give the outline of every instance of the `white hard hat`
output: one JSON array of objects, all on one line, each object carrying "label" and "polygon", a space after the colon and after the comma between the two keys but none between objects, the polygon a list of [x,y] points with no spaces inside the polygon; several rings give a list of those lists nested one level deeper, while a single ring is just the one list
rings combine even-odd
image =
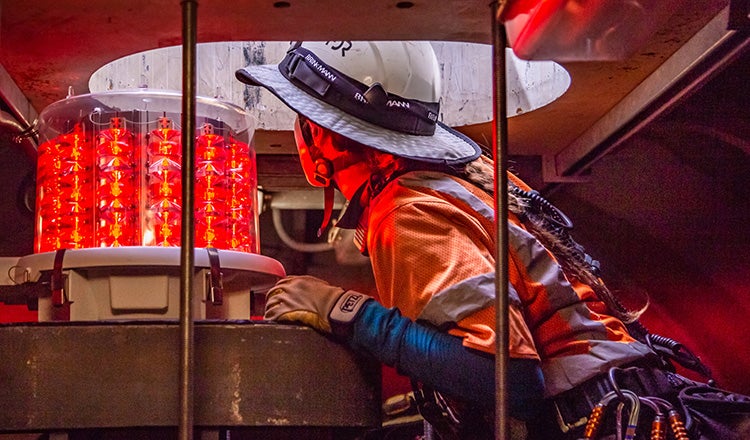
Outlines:
[{"label": "white hard hat", "polygon": [[439,122],[440,73],[436,57],[429,42],[374,42],[341,41],[337,42],[304,43],[300,42],[292,44],[285,57],[278,65],[251,65],[235,72],[238,80],[247,84],[265,87],[291,108],[319,125],[370,147],[398,156],[434,163],[461,164],[476,159],[481,153],[479,146],[469,138]]},{"label": "white hard hat", "polygon": [[328,65],[369,87],[375,83],[380,83],[387,92],[406,98],[429,102],[439,102],[441,94],[441,78],[438,61],[431,44],[425,41],[379,41],[375,42],[359,41],[329,41],[325,42],[303,42],[301,46],[311,51]]}]

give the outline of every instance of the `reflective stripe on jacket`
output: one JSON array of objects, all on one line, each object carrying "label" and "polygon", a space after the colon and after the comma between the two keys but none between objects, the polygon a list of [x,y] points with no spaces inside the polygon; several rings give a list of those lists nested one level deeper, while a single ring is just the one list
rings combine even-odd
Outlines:
[{"label": "reflective stripe on jacket", "polygon": [[[424,320],[438,326],[449,327],[451,333],[464,338],[464,345],[494,353],[495,307],[494,214],[492,197],[470,183],[442,173],[420,171],[408,173],[394,180],[370,202],[367,241],[381,303],[388,307],[398,307],[404,315],[414,320]],[[554,257],[526,230],[517,217],[511,214],[509,218],[509,272],[510,356],[516,358],[541,358],[548,394],[554,395],[614,366],[641,358],[649,353],[649,349],[631,338],[620,321],[603,313],[605,309],[589,286],[568,280]],[[515,183],[524,185],[511,175]]]}]

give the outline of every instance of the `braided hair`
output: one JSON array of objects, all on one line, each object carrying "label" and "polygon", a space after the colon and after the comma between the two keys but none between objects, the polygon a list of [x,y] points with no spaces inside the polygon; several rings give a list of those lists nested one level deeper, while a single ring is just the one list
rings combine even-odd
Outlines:
[{"label": "braided hair", "polygon": [[[627,324],[636,321],[648,306],[648,301],[641,309],[633,311],[625,307],[611,290],[607,286],[598,274],[599,270],[598,263],[586,254],[582,246],[575,242],[570,236],[567,230],[557,227],[555,222],[550,220],[547,214],[532,206],[535,200],[547,205],[559,213],[552,205],[536,193],[529,193],[518,189],[510,180],[508,186],[508,210],[519,217],[532,235],[553,254],[563,268],[566,275],[573,277],[591,287],[597,296],[607,307],[611,314]],[[494,177],[494,168],[492,160],[482,155],[480,158],[468,164],[456,175],[474,184],[491,195],[495,193]]]}]

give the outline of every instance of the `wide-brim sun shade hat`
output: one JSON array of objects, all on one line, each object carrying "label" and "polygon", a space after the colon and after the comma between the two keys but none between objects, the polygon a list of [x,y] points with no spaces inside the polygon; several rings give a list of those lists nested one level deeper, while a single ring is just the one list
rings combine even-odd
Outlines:
[{"label": "wide-brim sun shade hat", "polygon": [[481,153],[480,147],[468,137],[438,121],[439,103],[408,99],[388,92],[378,83],[368,86],[342,73],[324,62],[311,51],[297,43],[292,45],[279,65],[251,65],[236,71],[236,78],[245,84],[264,87],[293,110],[321,126],[360,143],[384,152],[411,159],[427,162],[453,165],[467,163],[477,158]]}]

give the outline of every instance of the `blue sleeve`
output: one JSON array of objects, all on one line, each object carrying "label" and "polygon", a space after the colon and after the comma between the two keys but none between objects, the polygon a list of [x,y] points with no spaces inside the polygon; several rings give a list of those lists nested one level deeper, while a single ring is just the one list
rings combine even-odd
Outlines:
[{"label": "blue sleeve", "polygon": [[[387,309],[375,301],[368,301],[362,308],[351,326],[347,339],[353,349],[366,352],[385,364],[396,368],[399,373],[421,382],[449,396],[472,402],[486,408],[493,408],[495,400],[495,358],[489,354],[462,346],[462,340],[432,327],[413,322],[402,316],[397,309]],[[526,419],[534,414],[543,396],[544,384],[538,361],[525,359],[510,359],[508,369],[509,412],[514,417]]]}]

